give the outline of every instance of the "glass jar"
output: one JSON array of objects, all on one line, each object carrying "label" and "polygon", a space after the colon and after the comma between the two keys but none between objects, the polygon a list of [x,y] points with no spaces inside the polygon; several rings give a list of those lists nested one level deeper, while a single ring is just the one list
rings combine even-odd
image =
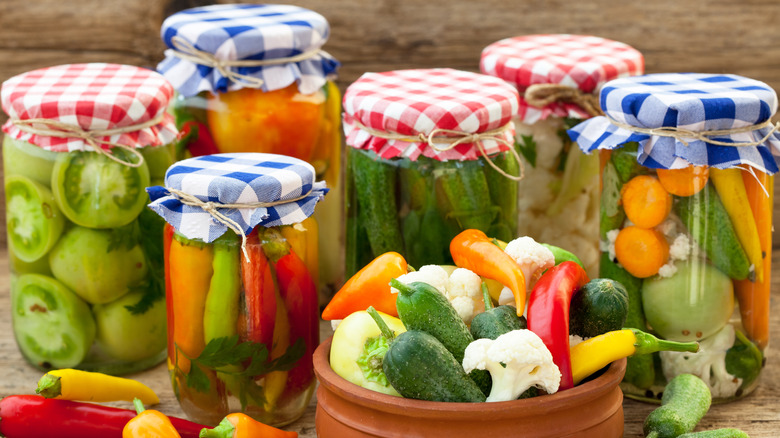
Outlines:
[{"label": "glass jar", "polygon": [[[338,63],[319,48],[328,40],[329,26],[324,17],[306,9],[285,5],[213,5],[181,11],[171,16],[162,25],[162,36],[169,48],[158,70],[175,85],[178,93],[171,108],[179,127],[184,133],[177,152],[179,158],[221,153],[256,152],[287,155],[306,161],[315,167],[317,178],[328,184],[332,194],[317,208],[316,217],[325,232],[320,233],[320,249],[334,255],[323,259],[314,280],[325,292],[342,281],[343,273],[344,207],[343,201],[342,146],[340,129],[341,95],[333,81]],[[209,59],[213,59],[230,38],[235,46],[235,59],[225,60],[245,63],[260,60],[256,66],[235,66],[231,72],[210,68]],[[272,48],[264,48],[257,40],[277,41]],[[200,35],[191,35],[192,23],[198,23]],[[243,26],[243,31],[236,35],[234,30],[237,25]],[[179,33],[184,25],[189,31]]]},{"label": "glass jar", "polygon": [[[11,119],[4,125],[3,158],[11,281],[12,321],[15,338],[25,360],[40,370],[75,368],[112,374],[126,374],[152,367],[165,359],[165,312],[162,246],[163,220],[144,208],[148,199],[144,191],[151,181],[162,178],[165,170],[173,161],[173,143],[177,133],[171,117],[163,115],[173,90],[159,74],[135,67],[106,64],[84,64],[53,67],[22,74],[3,83],[3,107]],[[123,131],[119,140],[108,141],[95,133],[90,146],[86,140],[71,138],[65,128],[90,134],[89,128],[102,125]],[[125,105],[146,108],[143,116],[133,114],[120,121],[98,119],[99,115],[119,112]],[[29,124],[23,118],[33,114],[48,114],[48,119]],[[123,79],[134,75],[149,86],[145,89]],[[82,114],[84,126],[70,125],[72,114]],[[86,147],[117,144],[100,154]],[[101,75],[112,79],[112,88],[95,78]],[[66,88],[71,94],[58,101],[58,93]],[[96,111],[91,119],[81,112],[85,108]],[[99,93],[106,96],[105,105],[94,99]],[[113,93],[126,99],[111,99]],[[36,99],[46,94],[46,102]]]},{"label": "glass jar", "polygon": [[[513,131],[510,118],[517,105],[517,92],[504,82],[484,75],[447,69],[430,69],[365,74],[348,88],[344,98],[346,132],[348,148],[347,195],[347,274],[351,276],[373,259],[386,252],[393,251],[402,254],[410,265],[417,268],[429,264],[453,264],[448,245],[451,239],[464,229],[474,228],[505,241],[514,239],[517,226],[517,181],[520,170],[517,155],[511,150]],[[454,105],[438,93],[443,89],[448,89]],[[381,113],[381,109],[392,102],[394,110]],[[471,88],[461,84],[479,84]]]},{"label": "glass jar", "polygon": [[[658,402],[667,382],[680,373],[696,374],[710,387],[714,402],[723,402],[742,397],[756,388],[765,358],[768,336],[772,238],[773,174],[778,170],[770,151],[780,149],[780,141],[768,122],[778,103],[775,93],[766,84],[737,76],[701,74],[661,74],[613,81],[605,85],[602,97],[607,115],[574,127],[571,137],[588,150],[601,149],[601,225],[602,233],[600,275],[623,283],[628,290],[630,310],[626,326],[650,331],[662,338],[675,341],[699,341],[699,353],[664,352],[630,358],[621,388],[628,397]],[[687,122],[699,122],[697,131],[681,130],[670,124],[669,110]],[[634,113],[618,117],[618,112],[630,108]],[[642,121],[632,118],[642,113]]]},{"label": "glass jar", "polygon": [[[174,391],[184,412],[196,422],[214,426],[230,412],[242,412],[268,424],[281,427],[300,417],[311,399],[316,384],[311,356],[319,341],[318,299],[315,278],[318,261],[318,226],[313,216],[314,206],[326,191],[323,184],[314,182],[314,169],[303,161],[271,154],[238,153],[203,156],[180,161],[169,169],[165,187],[149,188],[153,201],[150,207],[168,222],[164,234],[165,272],[168,309],[168,366]],[[216,202],[219,213],[206,209],[206,201]],[[213,194],[199,199],[193,194],[209,192]],[[273,187],[287,188],[283,195]],[[182,190],[195,197],[188,200]],[[247,217],[238,211],[247,210]]]},{"label": "glass jar", "polygon": [[625,76],[643,74],[644,66],[642,54],[625,44],[593,36],[554,34],[550,35],[528,35],[500,40],[483,49],[480,65],[483,73],[499,77],[516,86],[521,93],[519,110],[515,118],[515,146],[522,157],[525,175],[519,186],[517,234],[566,249],[576,254],[591,277],[597,277],[599,256],[597,235],[599,223],[598,158],[595,154],[585,155],[569,138],[566,131],[584,119],[600,114],[594,93],[607,81]]}]

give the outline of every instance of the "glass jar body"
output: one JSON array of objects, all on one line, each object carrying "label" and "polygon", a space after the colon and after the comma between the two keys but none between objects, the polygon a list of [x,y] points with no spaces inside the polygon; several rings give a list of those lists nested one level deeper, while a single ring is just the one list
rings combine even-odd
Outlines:
[{"label": "glass jar body", "polygon": [[240,239],[231,231],[209,244],[183,237],[166,224],[164,236],[167,302],[168,306],[168,366],[175,394],[183,410],[191,419],[202,424],[215,425],[230,412],[242,412],[262,422],[276,426],[288,424],[301,416],[312,397],[316,381],[313,373],[312,354],[319,342],[317,291],[313,279],[318,257],[316,220],[311,217],[299,224],[269,228],[258,227],[248,236],[245,254]]},{"label": "glass jar body", "polygon": [[598,239],[596,239],[599,221],[598,158],[595,154],[585,155],[568,137],[565,131],[580,120],[551,116],[530,125],[515,119],[516,135],[516,146],[523,160],[525,177],[519,183],[518,218],[518,236],[532,236],[536,241],[558,246],[574,253],[582,262],[589,275],[594,278],[598,272]]},{"label": "glass jar body", "polygon": [[652,332],[662,338],[675,341],[700,341],[699,354],[664,352],[629,358],[626,376],[621,386],[626,396],[658,403],[666,383],[678,373],[698,374],[710,387],[714,402],[724,402],[739,398],[755,390],[764,360],[764,351],[768,343],[769,293],[772,239],[773,176],[745,166],[722,170],[700,165],[673,170],[645,168],[636,162],[636,143],[611,151],[602,151],[601,256],[600,275],[620,281],[628,288],[630,308],[626,325]]},{"label": "glass jar body", "polygon": [[188,98],[177,96],[173,99],[172,111],[176,117],[177,125],[184,133],[178,154],[180,158],[218,153],[251,152],[269,153],[290,156],[306,161],[314,167],[317,181],[324,180],[330,190],[327,197],[318,205],[315,215],[324,232],[320,234],[320,250],[335,256],[325,258],[315,274],[315,281],[324,291],[341,283],[343,276],[343,253],[344,233],[341,117],[341,98],[339,88],[329,80],[322,89],[312,94],[301,94],[295,83],[283,89],[265,92],[259,89],[249,88],[218,94],[203,92],[196,96]]},{"label": "glass jar body", "polygon": [[[430,264],[453,264],[448,245],[452,238],[465,229],[473,228],[482,230],[489,236],[508,241],[515,237],[517,226],[517,182],[499,173],[482,158],[464,161],[440,161],[420,156],[415,162],[405,158],[381,159],[374,152],[348,148],[347,195],[347,275],[351,276],[376,257],[388,251],[395,251],[404,255],[409,265],[416,268]],[[514,156],[508,151],[490,157],[491,161],[509,175],[519,175],[519,166]]]},{"label": "glass jar body", "polygon": [[[145,207],[148,200],[145,190],[152,180],[161,179],[168,166],[174,162],[172,145],[139,149],[145,160],[138,168],[125,166],[95,152],[52,152],[6,136],[3,142],[4,175],[10,264],[13,330],[23,356],[38,369],[76,368],[113,374],[126,374],[152,367],[165,359],[165,313],[162,244],[163,220]],[[125,151],[115,149],[109,152],[133,160]]]}]

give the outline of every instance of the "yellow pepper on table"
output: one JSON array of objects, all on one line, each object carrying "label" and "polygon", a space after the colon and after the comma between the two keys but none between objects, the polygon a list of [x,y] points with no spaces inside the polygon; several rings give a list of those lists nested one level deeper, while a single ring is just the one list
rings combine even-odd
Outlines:
[{"label": "yellow pepper on table", "polygon": [[71,369],[61,369],[47,372],[38,382],[36,393],[48,398],[53,398],[77,401],[104,402],[117,401],[133,401],[136,397],[146,404],[159,404],[159,399],[152,389],[142,383],[135,380],[100,373]]}]

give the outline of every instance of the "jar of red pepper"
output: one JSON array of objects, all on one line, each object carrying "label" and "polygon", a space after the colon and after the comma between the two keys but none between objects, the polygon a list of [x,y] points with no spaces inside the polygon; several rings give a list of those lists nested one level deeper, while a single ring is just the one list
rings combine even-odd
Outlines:
[{"label": "jar of red pepper", "polygon": [[314,167],[318,179],[327,183],[332,192],[318,208],[315,215],[323,231],[319,236],[321,250],[332,255],[321,260],[313,276],[326,295],[329,288],[337,287],[343,275],[342,253],[344,234],[341,155],[342,147],[340,128],[341,95],[334,81],[339,63],[322,49],[330,34],[329,22],[322,15],[299,6],[268,4],[223,4],[188,9],[173,14],[162,23],[161,36],[167,47],[165,58],[158,66],[158,71],[169,80],[177,92],[171,108],[183,136],[178,153],[179,158],[220,153],[256,152],[286,155],[306,161]]},{"label": "jar of red pepper", "polygon": [[175,393],[185,413],[199,423],[215,425],[229,412],[243,412],[265,423],[278,426],[292,422],[302,414],[313,393],[315,382],[312,366],[312,354],[319,341],[317,293],[313,275],[317,251],[317,226],[312,216],[316,205],[328,190],[323,182],[315,182],[315,169],[303,160],[271,154],[238,153],[201,156],[181,161],[167,169],[164,187],[150,187],[151,208],[167,221],[164,237],[166,290],[168,307],[168,364]]},{"label": "jar of red pepper", "polygon": [[771,120],[778,106],[776,93],[764,83],[735,75],[666,73],[619,79],[604,84],[600,97],[605,115],[588,120],[568,132],[585,152],[601,151],[601,226],[606,232],[601,241],[600,275],[623,283],[629,292],[629,327],[650,330],[670,341],[699,341],[699,353],[664,352],[630,358],[622,388],[629,397],[658,401],[666,383],[681,373],[698,374],[710,388],[714,401],[726,401],[745,396],[758,385],[768,342],[772,236],[773,176],[779,169],[772,154],[780,152],[780,136]]}]

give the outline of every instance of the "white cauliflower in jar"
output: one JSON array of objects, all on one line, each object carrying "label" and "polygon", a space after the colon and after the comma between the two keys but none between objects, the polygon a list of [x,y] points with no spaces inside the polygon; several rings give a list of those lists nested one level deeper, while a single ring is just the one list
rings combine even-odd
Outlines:
[{"label": "white cauliflower in jar", "polygon": [[[482,280],[476,273],[464,268],[456,268],[449,276],[445,269],[437,265],[426,265],[416,271],[405,274],[396,279],[405,284],[410,284],[414,282],[424,282],[434,287],[448,299],[464,322],[469,325],[475,315],[484,311],[484,304],[481,286]],[[392,293],[398,293],[397,289],[391,288]]]},{"label": "white cauliflower in jar", "polygon": [[679,233],[672,242],[669,248],[669,259],[667,263],[659,268],[658,275],[662,277],[668,278],[672,276],[677,272],[676,261],[683,261],[688,260],[691,250],[691,241],[687,234]]}]

